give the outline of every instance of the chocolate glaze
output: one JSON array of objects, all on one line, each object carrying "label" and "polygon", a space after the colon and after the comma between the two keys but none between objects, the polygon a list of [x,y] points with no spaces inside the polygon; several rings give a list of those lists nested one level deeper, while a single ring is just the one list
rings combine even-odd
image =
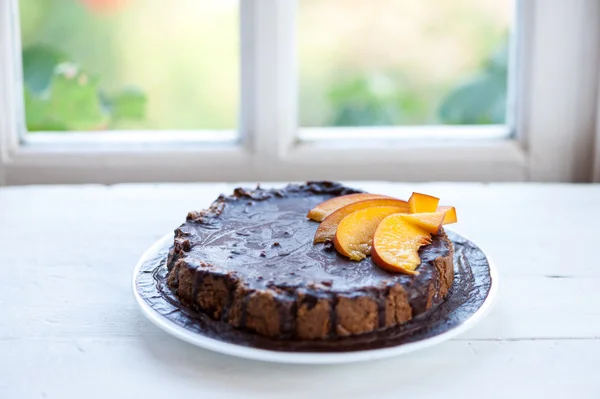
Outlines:
[{"label": "chocolate glaze", "polygon": [[[440,271],[434,267],[434,262],[451,254],[451,246],[445,235],[435,236],[431,245],[421,248],[420,255],[422,261],[418,276],[391,273],[376,266],[369,257],[359,262],[352,262],[336,252],[330,243],[314,245],[312,240],[319,223],[306,219],[307,210],[332,197],[353,193],[358,191],[333,182],[311,182],[301,185],[290,185],[280,190],[252,190],[236,189],[232,196],[221,195],[207,211],[188,213],[187,222],[175,231],[175,245],[169,257],[168,268],[172,271],[177,261],[184,260],[173,273],[172,287],[178,289],[180,268],[194,269],[191,298],[197,297],[209,268],[211,273],[242,281],[247,293],[269,289],[275,292],[279,303],[289,303],[289,307],[280,307],[280,332],[284,335],[293,335],[295,328],[295,315],[297,305],[294,295],[301,290],[306,301],[315,303],[320,298],[331,298],[330,315],[330,335],[335,336],[338,323],[336,310],[340,295],[351,298],[368,295],[376,302],[378,315],[375,329],[386,327],[386,293],[397,283],[405,288],[413,317],[440,303],[447,290],[439,287]],[[241,299],[241,316],[234,324],[247,326],[249,295]],[[232,297],[221,313],[225,320],[234,301]]]},{"label": "chocolate glaze", "polygon": [[155,311],[170,321],[189,330],[207,337],[243,346],[281,351],[304,352],[335,352],[365,350],[386,348],[430,338],[458,327],[472,316],[482,305],[489,294],[492,282],[488,260],[485,255],[475,244],[452,232],[447,232],[455,247],[454,258],[454,283],[446,299],[441,304],[403,324],[383,330],[356,336],[311,341],[291,339],[284,340],[267,337],[237,329],[226,323],[214,320],[202,312],[198,312],[181,303],[177,297],[167,285],[167,271],[166,262],[169,249],[168,244],[144,262],[136,278],[136,288],[143,300]]},{"label": "chocolate glaze", "polygon": [[318,225],[305,217],[306,212],[317,204],[334,196],[358,192],[353,189],[331,182],[311,182],[276,190],[254,190],[236,189],[232,196],[220,196],[206,211],[188,213],[187,222],[175,231],[174,245],[168,256],[169,283],[180,299],[197,309],[240,328],[252,330],[264,335],[286,338],[297,336],[310,339],[360,334],[402,323],[442,302],[452,282],[452,246],[444,233],[433,238],[433,243],[420,250],[422,262],[419,276],[392,274],[374,265],[370,258],[357,263],[350,261],[337,253],[330,243],[313,245],[312,238]]}]

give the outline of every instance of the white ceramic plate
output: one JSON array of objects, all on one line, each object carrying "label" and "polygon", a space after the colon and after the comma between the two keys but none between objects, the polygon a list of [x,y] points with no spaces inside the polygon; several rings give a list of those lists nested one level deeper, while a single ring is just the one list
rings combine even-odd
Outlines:
[{"label": "white ceramic plate", "polygon": [[488,313],[496,296],[498,288],[498,279],[496,267],[486,254],[489,265],[491,280],[491,285],[489,293],[480,308],[461,324],[447,331],[432,337],[409,343],[387,348],[347,352],[332,353],[310,352],[287,352],[253,348],[217,340],[189,330],[174,323],[157,312],[142,298],[136,287],[136,280],[142,265],[171,243],[173,239],[173,234],[168,234],[158,241],[144,253],[134,269],[133,278],[133,292],[137,302],[145,316],[153,323],[166,332],[182,340],[199,347],[232,356],[262,361],[296,364],[326,364],[347,363],[387,358],[404,354],[429,347],[450,339],[470,329]]}]

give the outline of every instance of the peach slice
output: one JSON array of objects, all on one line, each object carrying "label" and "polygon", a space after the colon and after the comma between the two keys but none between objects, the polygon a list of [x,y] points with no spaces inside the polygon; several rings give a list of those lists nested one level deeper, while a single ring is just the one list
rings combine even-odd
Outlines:
[{"label": "peach slice", "polygon": [[430,234],[423,228],[407,219],[404,214],[394,214],[383,219],[377,228],[374,235],[371,255],[374,262],[380,267],[389,271],[415,275],[419,273],[415,269],[420,265],[421,261],[418,251],[421,246],[432,243]]},{"label": "peach slice", "polygon": [[414,213],[435,212],[438,206],[439,202],[439,198],[424,194],[415,192],[414,191],[408,202],[410,207],[410,212]]},{"label": "peach slice", "polygon": [[377,206],[375,207],[370,207],[353,212],[343,218],[337,227],[334,239],[334,246],[339,253],[355,261],[360,261],[370,254],[372,245],[374,232],[381,221],[386,217],[392,214],[405,211],[405,207],[383,206]]},{"label": "peach slice", "polygon": [[356,193],[332,198],[321,203],[316,206],[308,212],[307,217],[317,222],[323,221],[328,216],[337,210],[349,204],[364,200],[382,198],[390,198],[390,197],[377,194],[363,193]]},{"label": "peach slice", "polygon": [[443,223],[444,225],[447,224],[457,223],[457,216],[455,207],[449,206],[438,206],[436,212],[445,212],[445,215]]},{"label": "peach slice", "polygon": [[335,236],[338,225],[344,217],[356,211],[370,207],[381,206],[393,206],[404,209],[404,213],[409,213],[409,207],[407,202],[398,199],[390,198],[381,198],[377,199],[373,199],[360,201],[349,204],[337,210],[324,219],[316,231],[314,238],[314,243],[323,242],[327,240],[333,240]]},{"label": "peach slice", "polygon": [[445,219],[445,212],[434,212],[430,213],[422,213],[406,215],[404,219],[422,228],[426,231],[431,234],[437,235],[439,232]]}]

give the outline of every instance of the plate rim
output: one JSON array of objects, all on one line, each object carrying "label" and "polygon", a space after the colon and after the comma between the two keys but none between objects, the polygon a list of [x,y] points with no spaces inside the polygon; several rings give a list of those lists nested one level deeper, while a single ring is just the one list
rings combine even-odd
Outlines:
[{"label": "plate rim", "polygon": [[[197,332],[190,331],[169,320],[157,312],[142,298],[137,289],[137,277],[142,266],[149,257],[160,249],[174,237],[174,233],[169,233],[158,240],[142,254],[133,271],[132,288],[135,299],[143,314],[156,326],[165,332],[181,340],[198,347],[227,355],[246,359],[276,363],[297,364],[334,364],[358,362],[382,359],[401,355],[427,348],[448,340],[469,330],[488,314],[495,302],[498,289],[498,273],[495,265],[486,251],[476,244],[486,257],[489,266],[491,283],[489,293],[480,307],[469,318],[459,325],[438,335],[421,340],[390,347],[357,351],[328,353],[320,352],[288,352],[250,347],[222,341],[205,336]],[[462,237],[472,242],[469,238],[457,232]]]}]

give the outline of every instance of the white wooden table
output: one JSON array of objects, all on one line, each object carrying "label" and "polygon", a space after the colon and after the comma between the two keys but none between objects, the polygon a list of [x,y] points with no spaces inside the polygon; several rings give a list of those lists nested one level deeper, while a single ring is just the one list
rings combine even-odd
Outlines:
[{"label": "white wooden table", "polygon": [[149,245],[182,222],[188,210],[206,207],[220,192],[231,192],[233,184],[10,187],[0,191],[0,399],[38,398],[269,398],[366,397],[373,398],[422,397],[469,398],[600,398],[600,261],[595,255],[600,249],[600,186],[509,184],[452,184],[394,185],[382,183],[355,183],[366,190],[407,197],[413,189],[439,195],[446,204],[457,205],[460,221],[456,228],[486,249],[500,270],[500,298],[488,317],[468,333],[431,349],[384,361],[332,366],[287,366],[242,360],[205,351],[175,340],[150,324],[136,307],[131,291],[131,272],[138,258]]}]

